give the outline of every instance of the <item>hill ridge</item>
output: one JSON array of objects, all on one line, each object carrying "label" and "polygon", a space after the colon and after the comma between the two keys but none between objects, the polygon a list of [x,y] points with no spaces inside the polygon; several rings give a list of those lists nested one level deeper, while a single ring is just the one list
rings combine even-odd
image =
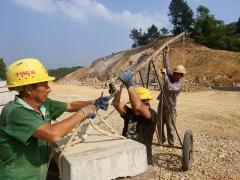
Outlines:
[{"label": "hill ridge", "polygon": [[[194,40],[188,37],[185,38],[184,57],[185,62],[184,65],[187,72],[186,76],[182,80],[185,86],[184,88],[190,90],[198,90],[200,86],[230,86],[235,85],[240,86],[240,52],[232,52],[224,50],[215,50],[199,44]],[[104,82],[112,78],[116,78],[123,70],[130,69],[133,67],[151,53],[154,49],[156,49],[172,37],[167,37],[167,38],[150,43],[144,46],[126,50],[98,59],[92,62],[91,66],[82,68],[66,76],[58,81],[57,84],[77,84],[86,85],[86,82],[90,79],[94,79],[97,81]],[[169,56],[170,60],[169,64],[171,71],[177,65],[183,63],[183,45],[182,38],[180,38],[169,44],[170,50]],[[162,62],[162,52],[156,55],[154,63],[158,71],[160,70]],[[141,70],[145,80],[146,77],[148,66],[147,65]],[[150,80],[153,83],[157,82],[156,76],[153,75]],[[135,78],[135,82],[139,83],[140,79],[138,73]],[[149,73],[153,74],[153,72]]]}]

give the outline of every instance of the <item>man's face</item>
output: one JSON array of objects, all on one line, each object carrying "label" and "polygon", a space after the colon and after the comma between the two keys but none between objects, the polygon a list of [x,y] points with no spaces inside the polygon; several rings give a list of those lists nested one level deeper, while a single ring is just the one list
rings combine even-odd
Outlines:
[{"label": "man's face", "polygon": [[32,86],[31,95],[32,99],[38,104],[39,104],[39,105],[43,103],[47,100],[48,96],[48,95],[51,91],[50,87],[48,86],[48,82],[42,82],[40,83],[35,84],[30,86]]},{"label": "man's face", "polygon": [[173,72],[173,82],[175,82],[179,81],[182,77],[182,73]]}]

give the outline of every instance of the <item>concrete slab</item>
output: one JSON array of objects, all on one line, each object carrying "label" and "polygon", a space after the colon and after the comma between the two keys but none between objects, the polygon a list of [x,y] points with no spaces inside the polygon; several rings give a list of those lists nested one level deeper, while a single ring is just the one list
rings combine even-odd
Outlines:
[{"label": "concrete slab", "polygon": [[15,95],[19,94],[16,92],[3,92],[5,93],[0,93],[0,105],[4,105],[8,103],[9,101],[13,101],[15,97]]},{"label": "concrete slab", "polygon": [[9,92],[8,88],[4,87],[0,87],[0,93],[7,92]]},{"label": "concrete slab", "polygon": [[3,87],[7,86],[6,85],[6,81],[0,81],[0,88]]},{"label": "concrete slab", "polygon": [[15,96],[16,95],[20,94],[16,91],[11,91],[11,93],[8,89],[8,88],[5,87],[6,83],[6,81],[2,81],[1,83],[0,81],[0,114],[2,111],[2,109],[6,103],[7,104],[10,101],[14,100]]},{"label": "concrete slab", "polygon": [[[63,180],[78,180],[82,179],[95,180],[106,180],[115,179],[119,177],[135,176],[142,173],[146,172],[148,168],[146,151],[146,147],[142,144],[132,140],[128,139],[123,140],[121,139],[106,136],[97,132],[91,126],[89,134],[85,142],[81,142],[73,147],[69,147],[63,155],[62,162]],[[56,143],[52,144],[51,146],[59,147],[67,142],[71,134],[69,136],[62,139]],[[88,123],[83,125],[80,132],[78,133],[79,137],[85,133]],[[54,156],[54,160],[58,163],[58,159],[60,152]]]}]

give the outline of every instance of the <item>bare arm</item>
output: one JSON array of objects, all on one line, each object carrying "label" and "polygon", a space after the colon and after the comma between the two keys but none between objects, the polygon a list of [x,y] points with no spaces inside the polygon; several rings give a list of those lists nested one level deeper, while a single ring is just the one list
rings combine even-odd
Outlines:
[{"label": "bare arm", "polygon": [[51,125],[52,124],[44,124],[37,128],[33,134],[32,136],[38,138],[39,138],[51,143],[56,142],[66,135],[71,132],[74,127],[82,121],[85,117],[82,111],[80,110],[70,117],[62,121]]},{"label": "bare arm", "polygon": [[151,119],[151,116],[147,106],[143,104],[139,97],[134,89],[134,87],[132,86],[128,88],[128,91],[129,97],[133,111],[143,116],[148,119]]},{"label": "bare arm", "polygon": [[[169,62],[169,57],[167,54],[164,58],[164,68],[166,69],[167,75],[168,76],[172,76],[171,71],[170,73]],[[165,77],[166,77],[166,76],[165,75]]]},{"label": "bare arm", "polygon": [[127,109],[126,104],[125,104],[121,102],[120,102],[122,90],[123,85],[122,87],[121,85],[119,93],[115,96],[112,102],[115,109],[119,112],[121,116],[124,116],[126,113]]},{"label": "bare arm", "polygon": [[74,101],[76,102],[72,102],[67,104],[67,108],[66,108],[65,112],[76,112],[80,109],[86,106],[87,106],[87,105],[92,103],[92,101]]}]

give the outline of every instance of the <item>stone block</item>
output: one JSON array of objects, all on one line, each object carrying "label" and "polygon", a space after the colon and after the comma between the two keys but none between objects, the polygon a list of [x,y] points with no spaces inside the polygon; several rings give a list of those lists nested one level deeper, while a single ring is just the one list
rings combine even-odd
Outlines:
[{"label": "stone block", "polygon": [[[91,126],[89,134],[87,138],[84,142],[79,143],[73,147],[69,147],[63,154],[62,160],[62,164],[63,180],[78,180],[82,179],[95,180],[108,180],[115,179],[119,177],[131,177],[148,171],[147,157],[146,152],[146,147],[142,144],[132,140],[128,139],[122,139],[110,137],[97,132]],[[53,144],[50,146],[59,147],[63,144],[66,144],[71,134],[71,132],[68,136]],[[79,137],[85,133],[88,122],[82,126],[80,133],[78,132]],[[54,155],[54,160],[58,163],[60,153]]]}]

